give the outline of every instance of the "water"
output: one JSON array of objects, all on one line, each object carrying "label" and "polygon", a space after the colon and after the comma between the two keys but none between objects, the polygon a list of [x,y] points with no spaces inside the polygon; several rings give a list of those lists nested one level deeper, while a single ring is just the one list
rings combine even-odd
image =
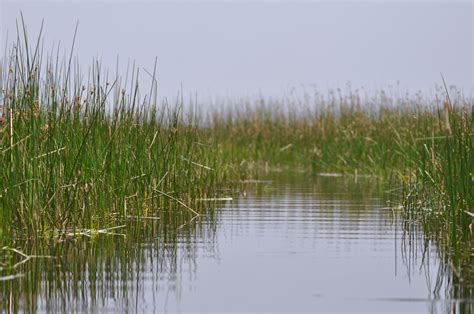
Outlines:
[{"label": "water", "polygon": [[19,270],[25,277],[1,283],[3,310],[52,312],[216,312],[232,311],[243,312],[365,312],[436,313],[451,312],[468,313],[473,311],[472,286],[466,285],[464,297],[455,297],[452,273],[439,260],[440,253],[433,243],[425,241],[415,225],[403,225],[386,202],[386,196],[371,178],[356,182],[352,179],[324,177],[314,179],[301,175],[274,177],[272,182],[251,183],[234,196],[234,201],[224,203],[210,215],[188,224],[164,228],[155,222],[130,223],[125,233],[133,233],[134,237],[106,236],[61,244],[42,245],[34,254],[58,255],[57,259],[32,259]]}]

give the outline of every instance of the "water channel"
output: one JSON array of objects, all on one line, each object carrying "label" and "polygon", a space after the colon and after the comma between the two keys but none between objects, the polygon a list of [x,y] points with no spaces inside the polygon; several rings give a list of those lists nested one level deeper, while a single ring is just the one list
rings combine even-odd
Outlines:
[{"label": "water channel", "polygon": [[33,253],[59,256],[54,259],[33,259],[26,263],[19,278],[1,282],[3,311],[76,312],[283,312],[327,312],[468,313],[473,311],[473,298],[450,298],[453,281],[440,258],[441,254],[434,242],[426,241],[417,226],[403,223],[396,210],[389,206],[384,188],[372,178],[360,179],[324,176],[312,177],[303,174],[273,175],[269,180],[249,182],[238,191],[229,191],[234,200],[222,202],[213,210],[199,219],[173,228],[159,226],[159,221],[135,221],[124,232],[134,233],[134,237],[106,236],[43,246]]}]

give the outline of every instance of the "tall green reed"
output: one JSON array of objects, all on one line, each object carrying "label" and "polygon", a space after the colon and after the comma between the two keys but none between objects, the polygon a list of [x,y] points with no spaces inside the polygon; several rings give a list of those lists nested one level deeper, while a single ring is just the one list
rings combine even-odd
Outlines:
[{"label": "tall green reed", "polygon": [[194,200],[214,193],[219,178],[215,169],[217,159],[212,152],[212,144],[201,146],[193,125],[183,121],[181,105],[171,106],[165,103],[158,103],[156,78],[153,77],[149,95],[142,96],[139,84],[139,69],[133,65],[129,77],[112,77],[95,60],[85,79],[72,55],[63,62],[59,56],[44,56],[39,37],[34,47],[30,47],[23,22],[23,29],[2,63],[1,73],[2,79],[0,103],[3,113],[0,131],[0,160],[4,166],[0,171],[0,227],[3,232],[36,236],[59,236],[66,230],[77,228],[96,228],[130,216],[157,215],[165,222],[198,215],[199,209],[186,205]]},{"label": "tall green reed", "polygon": [[473,176],[474,170],[473,147],[473,118],[472,105],[466,101],[457,104],[453,103],[446,90],[446,100],[437,108],[438,118],[438,132],[426,137],[417,139],[418,154],[419,158],[412,160],[414,173],[416,178],[416,184],[406,199],[407,207],[423,220],[428,231],[435,229],[442,230],[447,238],[447,242],[456,253],[461,252],[457,248],[463,243],[471,246],[472,233],[474,196]]}]

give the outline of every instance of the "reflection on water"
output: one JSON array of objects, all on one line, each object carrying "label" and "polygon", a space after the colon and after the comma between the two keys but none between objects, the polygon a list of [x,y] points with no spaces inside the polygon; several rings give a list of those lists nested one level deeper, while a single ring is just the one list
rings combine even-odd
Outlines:
[{"label": "reflection on water", "polygon": [[235,196],[234,201],[223,204],[197,222],[164,226],[155,221],[128,222],[126,237],[106,236],[74,242],[42,244],[23,243],[24,250],[30,254],[51,255],[56,259],[33,259],[15,271],[25,277],[0,282],[2,311],[83,312],[98,311],[165,312],[256,311],[383,312],[387,311],[433,313],[453,312],[468,313],[473,311],[472,283],[459,283],[447,263],[441,263],[436,246],[425,240],[413,224],[402,224],[383,199],[384,195],[370,179],[363,182],[342,178],[307,178],[301,175],[276,177],[272,183],[251,184]]}]

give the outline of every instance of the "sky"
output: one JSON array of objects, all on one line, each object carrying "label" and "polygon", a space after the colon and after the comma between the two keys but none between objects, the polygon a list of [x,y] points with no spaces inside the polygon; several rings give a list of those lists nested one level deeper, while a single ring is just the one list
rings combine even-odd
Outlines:
[{"label": "sky", "polygon": [[23,14],[31,37],[36,35],[44,18],[44,38],[46,51],[60,41],[64,49],[70,47],[76,23],[80,23],[74,51],[85,71],[95,57],[99,57],[104,65],[114,69],[118,58],[122,73],[130,59],[151,72],[156,58],[160,96],[171,97],[181,89],[186,93],[196,93],[201,96],[245,96],[257,93],[267,96],[276,96],[294,87],[316,87],[320,91],[350,85],[373,90],[393,86],[403,90],[431,92],[441,82],[441,73],[449,84],[457,86],[468,94],[474,90],[474,33],[474,4],[468,1],[295,1],[46,1],[0,1],[2,47],[15,33],[15,21]]}]

